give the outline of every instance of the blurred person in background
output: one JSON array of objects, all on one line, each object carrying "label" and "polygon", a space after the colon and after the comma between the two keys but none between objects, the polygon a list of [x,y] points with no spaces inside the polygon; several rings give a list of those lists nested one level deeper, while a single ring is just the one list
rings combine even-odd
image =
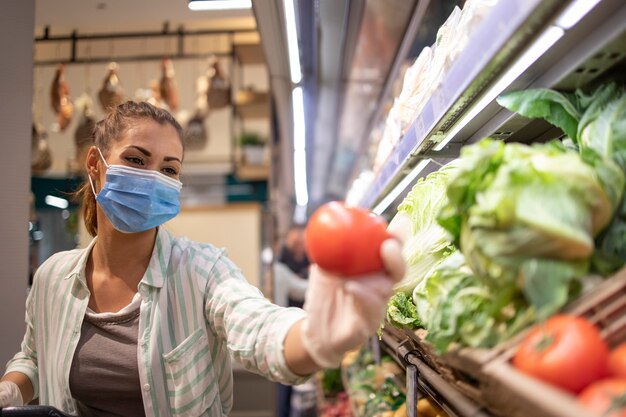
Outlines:
[{"label": "blurred person in background", "polygon": [[[308,279],[310,263],[306,252],[305,225],[299,224],[293,224],[286,233],[285,241],[278,258],[278,262],[287,266],[291,271],[304,280]],[[303,308],[304,296],[290,295],[288,306]]]}]

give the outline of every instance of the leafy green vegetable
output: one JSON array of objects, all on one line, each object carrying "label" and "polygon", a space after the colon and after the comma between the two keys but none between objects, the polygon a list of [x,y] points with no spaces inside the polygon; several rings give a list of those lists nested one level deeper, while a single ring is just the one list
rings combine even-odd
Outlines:
[{"label": "leafy green vegetable", "polygon": [[419,179],[398,208],[398,215],[408,217],[411,226],[411,233],[404,245],[403,254],[407,262],[407,270],[403,280],[394,287],[395,291],[400,291],[410,295],[415,287],[426,276],[453,250],[450,235],[437,222],[437,217],[440,210],[447,202],[446,188],[451,178],[456,172],[456,162],[452,162],[437,171],[428,175],[425,179]]},{"label": "leafy green vegetable", "polygon": [[[596,249],[592,258],[592,269],[605,275],[614,271],[626,262],[626,212],[622,200],[626,183],[626,92],[623,87],[613,83],[607,83],[588,93],[578,90],[573,94],[561,93],[551,90],[528,90],[505,94],[497,100],[501,105],[526,117],[540,117],[560,128],[573,139],[583,160],[593,168],[610,202],[611,207],[616,214],[606,229],[596,240]],[[576,133],[572,131],[576,120]]]},{"label": "leafy green vegetable", "polygon": [[341,374],[341,368],[335,369],[327,369],[323,370],[322,375],[322,386],[323,392],[325,396],[332,396],[340,392],[344,391],[344,389]]},{"label": "leafy green vegetable", "polygon": [[417,313],[416,307],[413,303],[412,298],[403,292],[398,292],[392,296],[388,304],[387,313],[387,318],[390,323],[395,326],[401,328],[405,326],[411,329],[415,329],[421,327],[421,323]]},{"label": "leafy green vegetable", "polygon": [[502,95],[496,101],[504,107],[523,116],[531,118],[542,118],[563,130],[576,144],[578,137],[578,126],[581,116],[580,110],[573,104],[571,99],[566,95],[554,90],[546,89],[534,89],[513,92]]},{"label": "leafy green vegetable", "polygon": [[520,289],[540,316],[552,314],[566,302],[574,280],[586,275],[589,261],[594,249],[593,237],[610,222],[613,212],[611,203],[592,167],[585,163],[578,154],[555,142],[530,146],[519,144],[505,144],[487,138],[479,143],[463,149],[458,175],[451,181],[447,189],[449,204],[442,210],[440,221],[453,235],[473,272],[491,289],[511,294]]},{"label": "leafy green vegetable", "polygon": [[426,314],[422,319],[428,332],[427,339],[437,351],[444,352],[454,343],[464,346],[481,347],[491,347],[508,338],[533,321],[535,316],[523,297],[510,293],[493,291],[477,278],[465,264],[465,260],[461,252],[455,252],[437,267],[433,273],[414,291],[413,298],[416,306]]}]

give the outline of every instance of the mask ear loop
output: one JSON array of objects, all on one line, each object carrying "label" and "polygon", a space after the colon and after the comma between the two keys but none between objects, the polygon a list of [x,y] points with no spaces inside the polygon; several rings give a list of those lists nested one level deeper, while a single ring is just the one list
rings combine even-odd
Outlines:
[{"label": "mask ear loop", "polygon": [[93,181],[90,175],[88,175],[88,179],[91,186],[91,188],[95,198],[97,198],[97,193],[95,192],[95,188],[93,182]]},{"label": "mask ear loop", "polygon": [[[88,175],[88,179],[91,186],[94,197],[98,198],[97,197],[98,194],[96,193],[92,178],[91,179],[91,175]],[[97,146],[96,148],[103,162],[107,168],[108,170],[109,166],[104,158],[102,153],[101,151]]]},{"label": "mask ear loop", "polygon": [[103,162],[107,168],[108,170],[109,166],[104,157],[100,149],[98,148],[100,147],[96,147],[96,148],[98,151],[100,155]]}]

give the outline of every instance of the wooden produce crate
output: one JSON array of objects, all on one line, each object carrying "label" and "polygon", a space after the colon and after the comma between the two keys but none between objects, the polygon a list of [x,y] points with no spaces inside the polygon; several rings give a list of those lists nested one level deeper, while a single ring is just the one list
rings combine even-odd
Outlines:
[{"label": "wooden produce crate", "polygon": [[462,393],[480,405],[486,406],[483,392],[486,382],[486,377],[483,372],[484,366],[491,360],[498,356],[500,349],[474,349],[466,348],[450,351],[442,355],[438,354],[430,344],[425,339],[428,331],[421,329],[414,331],[405,329],[406,335],[410,337],[414,343],[416,350],[427,364],[440,375],[448,383]]},{"label": "wooden produce crate", "polygon": [[[574,396],[569,393],[520,372],[511,364],[511,359],[514,355],[516,345],[512,345],[483,367],[482,372],[485,377],[482,387],[482,394],[488,408],[499,414],[509,417],[593,417],[577,404]],[[626,341],[626,267],[612,277],[604,281],[591,291],[569,305],[564,310],[568,313],[585,317],[597,326],[611,348]]]},{"label": "wooden produce crate", "polygon": [[488,377],[482,372],[485,365],[496,358],[512,344],[517,343],[520,336],[517,336],[501,345],[491,349],[465,348],[453,349],[442,355],[437,353],[433,346],[425,340],[428,332],[424,329],[412,330],[406,328],[402,330],[389,326],[392,333],[399,332],[410,339],[413,344],[414,350],[418,352],[424,362],[435,371],[449,384],[481,406],[487,406],[483,391],[484,391]]}]

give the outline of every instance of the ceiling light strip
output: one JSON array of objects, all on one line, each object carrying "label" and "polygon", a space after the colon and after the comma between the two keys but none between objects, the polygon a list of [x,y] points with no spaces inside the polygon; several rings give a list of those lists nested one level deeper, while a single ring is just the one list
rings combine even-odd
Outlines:
[{"label": "ceiling light strip", "polygon": [[288,53],[289,59],[291,80],[294,84],[298,84],[302,79],[302,75],[300,63],[299,48],[295,15],[294,2],[293,0],[283,0],[284,8],[286,29],[287,35]]},{"label": "ceiling light strip", "polygon": [[302,87],[297,87],[292,90],[293,131],[293,136],[294,158],[293,163],[296,201],[298,206],[306,206],[308,203],[308,193],[306,163],[306,146],[304,108],[303,91]]},{"label": "ceiling light strip", "polygon": [[555,24],[566,30],[571,28],[577,24],[584,16],[600,2],[600,0],[577,0],[568,5],[562,13],[556,18]]},{"label": "ceiling light strip", "polygon": [[479,101],[478,100],[453,127],[442,141],[434,147],[434,151],[440,151],[475,117],[494,100],[549,49],[564,35],[564,31],[561,27],[551,26],[541,34],[541,35],[520,57],[516,59],[514,64],[503,74],[493,86],[483,94]]},{"label": "ceiling light strip", "polygon": [[188,8],[193,11],[229,10],[250,9],[252,6],[252,0],[191,0],[188,4]]},{"label": "ceiling light strip", "polygon": [[420,160],[420,162],[389,192],[372,210],[374,213],[379,215],[383,213],[396,199],[418,176],[426,167],[431,161],[431,159]]}]

